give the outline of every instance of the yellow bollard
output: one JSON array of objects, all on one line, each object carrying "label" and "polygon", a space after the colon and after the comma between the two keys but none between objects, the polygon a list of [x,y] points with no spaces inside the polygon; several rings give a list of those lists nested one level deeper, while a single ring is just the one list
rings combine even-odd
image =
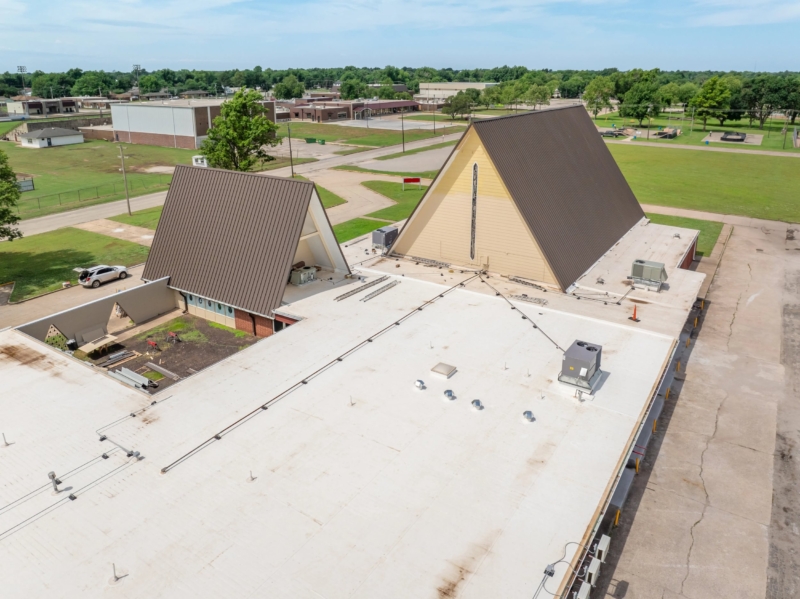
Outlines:
[{"label": "yellow bollard", "polygon": [[618,509],[616,513],[614,521],[614,525],[615,527],[619,525],[619,522],[621,511]]},{"label": "yellow bollard", "polygon": [[679,361],[677,361],[676,368],[676,372],[680,372],[681,371],[680,366],[681,368],[681,362]]},{"label": "yellow bollard", "polygon": [[639,458],[636,458],[635,463],[635,471],[638,475],[639,471]]},{"label": "yellow bollard", "polygon": [[657,420],[654,420],[653,423],[652,431],[655,435],[657,428]]},{"label": "yellow bollard", "polygon": [[665,399],[668,400],[669,398],[671,388],[669,386],[668,388],[665,395]]},{"label": "yellow bollard", "polygon": [[687,338],[685,346],[686,347],[688,348],[690,344],[691,339],[689,338]]},{"label": "yellow bollard", "polygon": [[701,300],[701,310],[705,309],[704,308],[704,300],[705,299]]},{"label": "yellow bollard", "polygon": [[695,317],[694,322],[694,328],[696,328],[698,324],[698,317]]}]

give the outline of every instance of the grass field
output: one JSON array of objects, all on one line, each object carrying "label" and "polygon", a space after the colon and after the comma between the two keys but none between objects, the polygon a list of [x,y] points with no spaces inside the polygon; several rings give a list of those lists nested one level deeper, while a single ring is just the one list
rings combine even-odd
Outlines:
[{"label": "grass field", "polygon": [[395,222],[405,219],[409,216],[427,190],[427,186],[422,186],[421,190],[415,185],[407,185],[404,191],[402,184],[398,183],[382,181],[364,181],[362,185],[396,202],[397,204],[366,215],[370,217],[387,220]]},{"label": "grass field", "polygon": [[[337,125],[306,122],[296,122],[291,124],[293,139],[314,138],[332,142],[339,141],[363,146],[382,147],[399,144],[403,141],[401,132],[388,130],[341,126]],[[411,142],[464,131],[465,126],[457,126],[443,127],[440,131],[437,127],[436,136],[432,131],[422,130],[411,130],[405,132],[405,142]],[[286,123],[280,123],[278,133],[282,137],[287,137],[287,128]]]},{"label": "grass field", "polygon": [[420,148],[414,149],[403,152],[394,153],[384,156],[376,157],[376,160],[389,160],[394,158],[398,158],[410,155],[446,147],[455,146],[459,141],[451,141]]},{"label": "grass field", "polygon": [[[77,285],[77,274],[71,270],[77,267],[87,267],[99,264],[121,265],[128,266],[144,262],[150,249],[145,246],[74,228],[63,228],[57,230],[0,244],[0,282],[16,282],[10,301],[26,299],[60,288],[62,282],[69,281]],[[87,295],[87,301],[93,298]]]},{"label": "grass field", "polygon": [[398,172],[368,169],[352,165],[342,165],[333,167],[333,170],[342,170],[365,173],[376,174],[382,174],[400,177],[420,177],[426,179],[432,179],[437,175],[438,171],[410,172]]},{"label": "grass field", "polygon": [[380,221],[360,218],[356,218],[333,226],[333,230],[339,243],[341,244],[361,236],[383,226],[390,224],[390,221]]},{"label": "grass field", "polygon": [[[318,184],[316,186],[322,203],[324,208],[331,208],[346,203],[346,200]],[[310,180],[299,175],[295,175],[295,178],[301,180],[308,181]]]},{"label": "grass field", "polygon": [[[727,121],[722,127],[716,119],[708,119],[705,132],[701,121],[696,118],[692,127],[691,115],[674,114],[664,115],[652,120],[650,124],[650,138],[647,137],[648,123],[646,119],[640,128],[637,120],[622,119],[617,112],[600,115],[595,122],[599,127],[610,127],[613,122],[617,127],[630,126],[642,131],[635,141],[646,141],[666,144],[705,145],[702,140],[711,132],[736,131],[764,135],[761,146],[721,142],[708,144],[711,146],[737,149],[781,151],[800,153],[800,149],[792,148],[791,124],[787,133],[785,147],[782,131],[785,121],[775,119],[766,123],[763,131],[755,124],[751,127],[746,117],[740,121]],[[661,127],[676,127],[682,130],[681,135],[673,139],[655,139],[652,134]],[[796,124],[800,128],[800,120]]]},{"label": "grass field", "polygon": [[22,121],[8,121],[4,122],[0,122],[0,137],[4,136],[8,132],[16,128],[22,124]]},{"label": "grass field", "polygon": [[157,206],[155,207],[133,212],[130,216],[126,214],[110,217],[108,219],[125,224],[142,227],[155,230],[159,221],[163,210],[163,206]]},{"label": "grass field", "polygon": [[800,188],[800,161],[794,158],[735,153],[708,152],[618,144],[609,144],[609,149],[640,202],[644,203],[789,222],[800,222],[800,204],[797,193]]},{"label": "grass field", "polygon": [[722,229],[723,223],[719,222],[650,213],[645,214],[653,223],[699,230],[700,234],[698,238],[698,242],[696,254],[699,256],[706,256],[710,255]]}]

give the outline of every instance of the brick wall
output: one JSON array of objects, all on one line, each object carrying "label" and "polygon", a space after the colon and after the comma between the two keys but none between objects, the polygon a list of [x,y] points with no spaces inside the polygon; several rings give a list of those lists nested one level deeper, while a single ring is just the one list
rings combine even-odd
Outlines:
[{"label": "brick wall", "polygon": [[174,136],[170,134],[163,134],[132,132],[115,130],[115,140],[128,143],[147,145],[153,145],[165,147],[176,147],[184,149],[196,149],[196,141],[194,137],[188,136]]},{"label": "brick wall", "polygon": [[695,258],[697,239],[695,239],[692,245],[689,249],[683,261],[679,267],[683,269],[688,269],[691,267],[692,263]]},{"label": "brick wall", "polygon": [[[255,315],[251,318],[250,314],[242,310],[234,309],[236,329],[244,331],[250,334],[254,334],[258,337],[270,337],[274,332],[272,320],[264,317]],[[255,319],[255,332],[253,329],[253,319]]]}]

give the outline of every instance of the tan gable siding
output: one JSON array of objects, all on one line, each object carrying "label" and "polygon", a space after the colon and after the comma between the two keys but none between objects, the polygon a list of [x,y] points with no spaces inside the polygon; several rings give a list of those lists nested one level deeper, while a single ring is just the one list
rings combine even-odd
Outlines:
[{"label": "tan gable siding", "polygon": [[[538,247],[496,171],[474,130],[470,130],[447,166],[420,206],[393,250],[400,254],[416,256],[479,268],[487,264],[491,272],[520,276],[550,283],[555,280]],[[469,258],[471,217],[472,170],[474,162],[478,164],[478,192],[475,261]]]}]

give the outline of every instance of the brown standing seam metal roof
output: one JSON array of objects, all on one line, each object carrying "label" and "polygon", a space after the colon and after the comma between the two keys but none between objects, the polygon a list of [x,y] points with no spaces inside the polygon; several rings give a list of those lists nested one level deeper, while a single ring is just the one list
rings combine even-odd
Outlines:
[{"label": "brown standing seam metal roof", "polygon": [[472,123],[498,172],[540,247],[562,289],[568,288],[644,216],[644,212],[584,107],[577,105],[558,109],[546,110],[476,122]]},{"label": "brown standing seam metal roof", "polygon": [[179,165],[176,169],[142,277],[149,281],[169,276],[171,287],[267,317],[280,306],[314,187],[310,182],[223,170]]},{"label": "brown standing seam metal roof", "polygon": [[[562,289],[568,288],[645,215],[643,210],[583,106],[577,105],[473,121],[445,162],[446,166],[473,126],[499,174],[540,247]],[[441,169],[405,223],[404,230],[441,175]],[[402,236],[402,230],[389,250],[390,254]]]}]

